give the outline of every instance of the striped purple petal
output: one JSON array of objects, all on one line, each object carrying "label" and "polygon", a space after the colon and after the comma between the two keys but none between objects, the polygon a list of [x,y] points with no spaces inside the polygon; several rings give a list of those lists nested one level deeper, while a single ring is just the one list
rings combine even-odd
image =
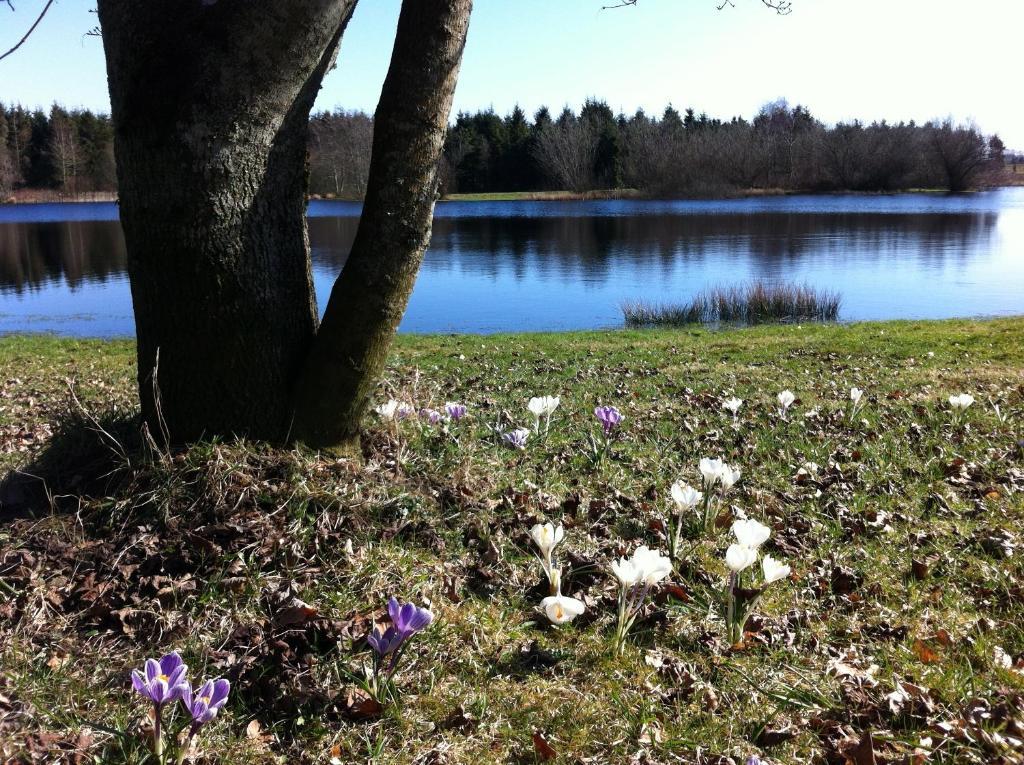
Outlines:
[{"label": "striped purple petal", "polygon": [[130,675],[133,688],[138,692],[145,695],[147,692],[146,681],[139,670],[133,670]]},{"label": "striped purple petal", "polygon": [[230,681],[219,677],[214,683],[211,705],[219,709],[225,705],[230,691]]},{"label": "striped purple petal", "polygon": [[160,673],[169,677],[180,668],[184,668],[184,664],[180,656],[177,652],[171,652],[161,657],[159,661]]}]

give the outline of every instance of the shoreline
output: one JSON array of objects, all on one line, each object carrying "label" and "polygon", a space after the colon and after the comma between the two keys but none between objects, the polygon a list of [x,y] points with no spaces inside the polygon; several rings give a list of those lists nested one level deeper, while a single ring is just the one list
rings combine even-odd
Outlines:
[{"label": "shoreline", "polygon": [[[414,345],[420,342],[451,340],[534,340],[555,339],[566,340],[625,335],[660,335],[671,334],[688,335],[705,334],[713,336],[743,333],[768,333],[792,330],[801,332],[834,329],[850,331],[911,328],[939,328],[943,325],[960,325],[993,324],[1003,322],[1019,325],[1024,331],[1024,313],[935,318],[860,319],[827,321],[782,321],[751,324],[733,323],[698,323],[679,325],[654,325],[632,326],[624,324],[600,327],[553,330],[533,330],[486,332],[398,332],[395,336],[396,345]],[[18,329],[10,331],[0,331],[0,345],[17,338],[46,340],[74,344],[136,344],[136,335],[78,335],[62,334],[51,331]]]},{"label": "shoreline", "polygon": [[[438,202],[546,202],[626,200],[639,201],[722,201],[769,197],[798,196],[822,197],[849,196],[896,196],[916,194],[944,195],[954,193],[942,188],[916,188],[888,191],[868,191],[846,190],[825,191],[772,188],[753,188],[729,194],[702,196],[674,196],[648,195],[636,189],[597,190],[584,192],[558,191],[536,191],[461,193],[443,195]],[[36,204],[59,204],[118,203],[117,193],[105,192],[72,195],[40,193],[36,190],[27,190],[35,193],[16,193],[0,201],[0,206],[18,206]],[[959,193],[970,194],[1024,186],[1024,173],[1020,180],[1013,178],[1004,183]],[[339,198],[328,195],[310,195],[306,202],[363,202],[357,198]]]}]

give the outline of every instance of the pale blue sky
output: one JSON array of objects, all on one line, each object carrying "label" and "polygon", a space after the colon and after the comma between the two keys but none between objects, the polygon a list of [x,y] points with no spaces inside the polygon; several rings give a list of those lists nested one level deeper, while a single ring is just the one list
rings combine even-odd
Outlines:
[{"label": "pale blue sky", "polygon": [[[557,109],[595,94],[629,114],[638,107],[659,112],[667,103],[704,110],[715,116],[752,115],[762,103],[780,97],[808,105],[814,114],[828,122],[853,118],[921,121],[946,115],[974,119],[985,132],[998,131],[1012,148],[1024,149],[1024,104],[1019,94],[1020,51],[1024,43],[1024,0],[793,0],[793,14],[780,18],[754,0],[735,0],[736,7],[716,10],[717,0],[640,0],[638,7],[602,10],[611,0],[477,0],[456,98],[456,109],[494,108],[503,114],[517,102],[531,112],[542,103]],[[83,34],[96,23],[92,0],[59,0],[36,33],[18,53],[0,63],[0,100],[35,106],[56,102],[108,110],[101,42]],[[339,66],[327,78],[316,106],[374,109],[388,62],[400,0],[362,0],[343,42]],[[45,0],[15,0],[16,14],[0,3],[0,50],[14,44]]]}]

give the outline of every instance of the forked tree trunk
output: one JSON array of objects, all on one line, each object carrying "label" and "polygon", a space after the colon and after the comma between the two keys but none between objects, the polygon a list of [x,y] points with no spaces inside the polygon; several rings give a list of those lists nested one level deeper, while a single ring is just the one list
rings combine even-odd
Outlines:
[{"label": "forked tree trunk", "polygon": [[378,380],[399,323],[403,315],[430,235],[434,204],[437,196],[437,173],[472,6],[472,0],[405,0],[400,17],[392,59],[375,117],[372,157],[365,203],[353,247],[342,272],[334,286],[321,325],[297,386],[293,436],[311,447],[350,450],[358,435],[359,423]]},{"label": "forked tree trunk", "polygon": [[341,36],[356,0],[98,0],[112,108],[121,212],[136,321],[139,384],[143,414],[152,427],[168,427],[170,440],[181,442],[207,435],[241,434],[278,440],[287,434],[291,409],[290,392],[317,326],[305,216],[307,118],[325,73],[333,64]]},{"label": "forked tree trunk", "polygon": [[121,210],[136,320],[140,392],[144,417],[175,443],[210,435],[245,435],[281,441],[291,435],[319,448],[350,445],[408,300],[430,232],[438,166],[472,4],[471,0],[404,0],[391,63],[378,108],[366,202],[354,246],[333,292],[318,335],[305,215],[307,129],[309,113],[325,72],[330,68],[356,0],[99,0],[114,125]]}]

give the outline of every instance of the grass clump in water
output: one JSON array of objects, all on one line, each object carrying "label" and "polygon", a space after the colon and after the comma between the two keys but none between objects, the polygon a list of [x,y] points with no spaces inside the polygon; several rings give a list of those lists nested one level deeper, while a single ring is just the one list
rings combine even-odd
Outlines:
[{"label": "grass clump in water", "polygon": [[655,304],[641,300],[629,301],[621,305],[626,327],[679,326],[694,324],[709,324],[732,323],[749,325],[797,321],[836,321],[842,300],[838,292],[816,288],[807,284],[775,283],[758,280],[741,285],[712,287],[697,293],[688,302],[679,304]]}]

